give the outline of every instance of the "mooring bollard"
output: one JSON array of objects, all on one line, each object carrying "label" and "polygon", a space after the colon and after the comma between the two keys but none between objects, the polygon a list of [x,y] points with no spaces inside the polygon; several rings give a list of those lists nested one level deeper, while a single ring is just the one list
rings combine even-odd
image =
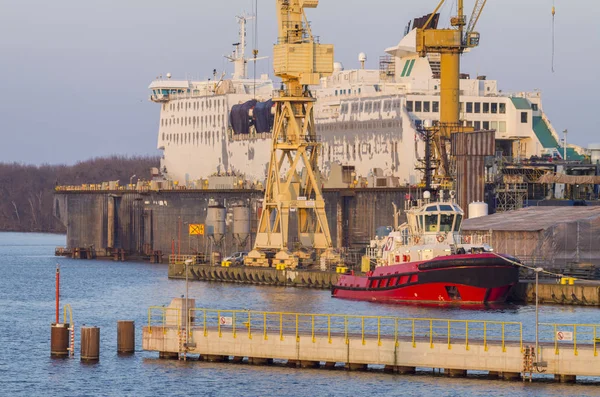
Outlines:
[{"label": "mooring bollard", "polygon": [[81,361],[99,361],[100,345],[100,328],[94,326],[90,327],[81,326]]},{"label": "mooring bollard", "polygon": [[117,321],[117,352],[120,354],[133,354],[135,351],[135,325],[134,321],[126,320]]},{"label": "mooring bollard", "polygon": [[69,324],[52,323],[51,328],[51,357],[69,357],[69,345],[70,341],[69,336]]}]

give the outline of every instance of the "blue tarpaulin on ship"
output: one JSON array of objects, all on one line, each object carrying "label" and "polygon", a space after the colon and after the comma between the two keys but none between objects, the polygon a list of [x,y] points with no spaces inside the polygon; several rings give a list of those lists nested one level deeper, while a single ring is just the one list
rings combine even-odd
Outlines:
[{"label": "blue tarpaulin on ship", "polygon": [[257,133],[263,133],[270,132],[272,128],[274,120],[274,117],[271,113],[271,109],[273,105],[273,101],[270,99],[265,102],[258,102],[254,108],[254,113],[255,125]]},{"label": "blue tarpaulin on ship", "polygon": [[235,134],[248,134],[251,123],[251,120],[249,116],[249,110],[256,105],[257,101],[253,99],[244,103],[235,105],[232,106],[230,114],[230,123]]}]

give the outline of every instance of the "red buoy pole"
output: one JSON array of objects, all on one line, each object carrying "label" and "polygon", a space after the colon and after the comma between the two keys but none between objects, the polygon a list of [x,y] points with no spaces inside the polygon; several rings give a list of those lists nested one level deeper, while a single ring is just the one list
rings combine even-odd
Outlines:
[{"label": "red buoy pole", "polygon": [[60,286],[60,271],[59,264],[57,264],[56,271],[56,324],[60,323],[59,322],[59,306]]}]

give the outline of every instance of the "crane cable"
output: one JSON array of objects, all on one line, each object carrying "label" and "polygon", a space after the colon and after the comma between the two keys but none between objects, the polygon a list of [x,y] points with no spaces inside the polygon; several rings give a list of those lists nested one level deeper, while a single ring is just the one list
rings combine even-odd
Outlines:
[{"label": "crane cable", "polygon": [[555,9],[554,2],[553,0],[552,13],[552,54],[551,69],[554,74],[554,65],[555,45]]},{"label": "crane cable", "polygon": [[258,2],[259,1],[255,0],[253,5],[254,23],[253,46],[253,96],[256,100],[256,64],[258,52]]}]

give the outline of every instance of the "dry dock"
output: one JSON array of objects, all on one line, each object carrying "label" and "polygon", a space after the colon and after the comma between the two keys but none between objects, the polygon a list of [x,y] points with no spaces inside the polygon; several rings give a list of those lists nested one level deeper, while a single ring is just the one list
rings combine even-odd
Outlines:
[{"label": "dry dock", "polygon": [[[579,376],[600,377],[600,361],[597,350],[597,325],[571,324],[540,324],[540,345],[537,358],[533,342],[523,337],[525,331],[521,323],[507,322],[431,319],[271,312],[219,310],[190,308],[187,328],[182,299],[177,299],[168,307],[154,307],[149,309],[147,326],[143,327],[143,350],[160,352],[160,356],[184,359],[192,355],[211,361],[229,361],[268,365],[276,359],[295,367],[328,368],[342,365],[351,370],[363,370],[374,366],[398,373],[413,373],[418,368],[440,368],[450,376],[464,376],[473,371],[483,371],[494,377],[509,379],[526,379],[539,372],[555,376],[556,381],[573,382]],[[186,328],[189,335],[186,343]]]}]

